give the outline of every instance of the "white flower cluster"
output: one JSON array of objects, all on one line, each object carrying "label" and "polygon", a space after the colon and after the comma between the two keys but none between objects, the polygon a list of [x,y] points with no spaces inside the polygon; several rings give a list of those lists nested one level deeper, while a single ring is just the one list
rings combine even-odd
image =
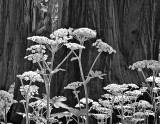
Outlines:
[{"label": "white flower cluster", "polygon": [[111,46],[104,42],[100,39],[97,39],[99,40],[95,40],[97,41],[91,45],[96,46],[97,49],[98,47],[98,52],[103,52],[101,51],[105,52],[108,52],[109,54],[116,53],[116,52]]},{"label": "white flower cluster", "polygon": [[103,120],[108,118],[111,117],[106,114],[92,114],[94,118],[96,118],[98,120]]},{"label": "white flower cluster", "polygon": [[[80,101],[81,103],[86,104],[86,98],[82,98]],[[88,104],[93,102],[93,100],[89,98],[88,99]]]},{"label": "white flower cluster", "polygon": [[47,107],[47,101],[43,99],[38,99],[37,101],[29,103],[29,107],[30,106],[33,108],[38,108],[39,110]]},{"label": "white flower cluster", "polygon": [[48,37],[40,36],[31,36],[33,37],[29,37],[26,39],[31,40],[37,43],[42,44],[48,44],[49,41],[50,43],[50,39],[46,38]]},{"label": "white flower cluster", "polygon": [[27,51],[31,51],[33,53],[45,53],[46,51],[45,52],[46,47],[43,45],[34,45],[30,46],[28,49],[27,47]]},{"label": "white flower cluster", "polygon": [[83,49],[85,48],[85,47],[76,43],[67,43],[65,44],[64,45],[68,46],[66,47],[72,50]]},{"label": "white flower cluster", "polygon": [[76,29],[73,33],[73,35],[78,41],[83,42],[88,40],[92,38],[95,38],[96,36],[96,31],[93,30],[88,28],[78,28],[80,29]]},{"label": "white flower cluster", "polygon": [[111,108],[112,107],[111,102],[110,100],[105,100],[99,99],[99,103],[103,106],[109,108]]},{"label": "white flower cluster", "polygon": [[142,71],[143,68],[146,68],[154,70],[159,70],[160,68],[160,62],[155,60],[144,60],[142,61],[138,61],[134,63],[132,64],[134,65],[130,65],[129,68],[131,68],[131,70],[137,69],[138,71]]},{"label": "white flower cluster", "polygon": [[38,81],[39,82],[44,82],[44,81],[41,76],[40,74],[39,74],[35,71],[27,71],[29,72],[25,72],[21,75],[17,75],[18,78],[28,81],[30,80],[30,81],[34,82]]},{"label": "white flower cluster", "polygon": [[[147,82],[153,82],[153,76],[151,76],[147,78],[146,81]],[[154,79],[156,83],[160,83],[160,77],[154,77]]]},{"label": "white flower cluster", "polygon": [[112,84],[108,85],[105,87],[103,89],[108,91],[112,93],[116,93],[114,94],[119,93],[125,92],[124,91],[129,89],[127,84],[117,85],[119,84]]},{"label": "white flower cluster", "polygon": [[2,90],[0,90],[0,115],[3,114],[4,114],[6,108],[7,111],[7,113],[13,103],[16,103],[16,100],[13,99],[13,94],[10,94],[9,92]]},{"label": "white flower cluster", "polygon": [[79,87],[82,86],[83,82],[82,82],[76,81],[78,82],[73,82],[69,84],[65,87],[63,88],[66,89],[70,89],[75,90]]},{"label": "white flower cluster", "polygon": [[66,28],[62,28],[60,29],[59,29],[53,32],[50,36],[50,37],[56,41],[61,41],[61,44],[63,42],[64,43],[73,38],[71,35],[72,35],[72,29],[71,28],[67,29]]},{"label": "white flower cluster", "polygon": [[144,94],[139,90],[134,90],[132,91],[126,91],[124,94],[128,96],[130,96],[139,97],[137,96]]},{"label": "white flower cluster", "polygon": [[69,40],[73,38],[71,35],[72,33],[72,29],[71,28],[67,29],[66,28],[63,28],[59,29],[53,32],[50,36],[53,40],[52,39],[50,43],[47,44],[50,44],[53,48],[53,44],[55,47],[55,45],[58,46],[58,45],[63,43],[67,43],[68,41]]},{"label": "white flower cluster", "polygon": [[22,95],[25,96],[26,96],[26,92],[27,93],[27,97],[31,98],[35,95],[37,94],[38,96],[38,89],[40,88],[35,85],[29,85],[31,86],[27,85],[23,85],[25,86],[21,86],[20,89]]},{"label": "white flower cluster", "polygon": [[42,61],[46,61],[48,57],[48,55],[40,53],[34,53],[36,54],[31,54],[27,56],[23,57],[26,59],[28,59],[28,60],[33,62],[34,63],[41,62]]}]

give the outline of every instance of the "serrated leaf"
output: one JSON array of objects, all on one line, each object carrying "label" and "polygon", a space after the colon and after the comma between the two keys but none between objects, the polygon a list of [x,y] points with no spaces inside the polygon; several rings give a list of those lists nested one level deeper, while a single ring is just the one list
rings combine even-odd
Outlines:
[{"label": "serrated leaf", "polygon": [[97,71],[96,69],[95,73],[92,69],[90,72],[90,76],[93,78],[98,77],[100,79],[105,79],[101,76],[105,76],[107,74],[102,74],[102,72],[101,71]]}]

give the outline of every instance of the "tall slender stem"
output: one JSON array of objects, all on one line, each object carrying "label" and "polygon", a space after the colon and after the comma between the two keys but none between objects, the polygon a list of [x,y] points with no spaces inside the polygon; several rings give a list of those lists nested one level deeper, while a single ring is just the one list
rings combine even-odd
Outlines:
[{"label": "tall slender stem", "polygon": [[29,109],[28,105],[29,103],[29,99],[27,95],[28,95],[27,93],[26,98],[26,124],[29,124],[29,118],[28,113],[29,115],[28,109]]},{"label": "tall slender stem", "polygon": [[88,78],[90,72],[93,68],[95,64],[102,52],[103,51],[99,52],[99,53],[93,63],[88,73],[88,77],[87,75]]},{"label": "tall slender stem", "polygon": [[[81,61],[82,49],[80,49],[79,52],[79,56],[78,60],[80,71],[81,77],[83,82],[85,94],[86,102],[86,109],[88,110],[88,96],[87,83],[86,85],[85,80],[82,67]],[[86,124],[89,124],[88,116],[88,112],[86,114]],[[80,45],[83,45],[83,43],[82,41]]]},{"label": "tall slender stem", "polygon": [[54,70],[59,68],[64,62],[71,54],[73,51],[71,50],[68,54],[61,62]]},{"label": "tall slender stem", "polygon": [[5,108],[5,124],[7,124],[7,110],[6,109],[7,105]]}]

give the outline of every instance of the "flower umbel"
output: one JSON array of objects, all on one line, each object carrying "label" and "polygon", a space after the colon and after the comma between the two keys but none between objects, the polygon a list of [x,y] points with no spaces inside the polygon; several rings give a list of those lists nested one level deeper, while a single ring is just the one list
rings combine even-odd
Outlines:
[{"label": "flower umbel", "polygon": [[73,33],[73,35],[78,41],[83,42],[88,40],[92,38],[95,38],[96,36],[96,31],[93,30],[88,28],[78,28],[80,29],[76,29]]},{"label": "flower umbel", "polygon": [[25,72],[21,75],[17,75],[18,78],[28,81],[30,80],[30,81],[34,82],[38,81],[39,82],[44,82],[44,81],[41,76],[40,74],[39,74],[35,71],[27,71],[29,72]]},{"label": "flower umbel", "polygon": [[97,46],[95,47],[98,48],[98,52],[108,52],[109,54],[116,53],[116,52],[111,46],[104,42],[100,39],[98,39],[98,41],[97,39],[95,43],[93,43],[93,46]]}]

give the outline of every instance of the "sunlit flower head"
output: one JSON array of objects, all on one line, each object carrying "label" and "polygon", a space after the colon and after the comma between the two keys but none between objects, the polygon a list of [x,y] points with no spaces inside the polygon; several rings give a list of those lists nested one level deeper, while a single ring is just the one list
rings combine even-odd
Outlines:
[{"label": "sunlit flower head", "polygon": [[35,95],[38,95],[38,89],[40,88],[35,85],[30,85],[32,86],[26,85],[20,87],[20,91],[23,96],[24,96],[28,95],[26,96],[31,98]]},{"label": "sunlit flower head", "polygon": [[111,108],[112,104],[111,106],[111,101],[109,100],[105,100],[99,99],[99,103],[103,106],[109,108]]},{"label": "sunlit flower head", "polygon": [[53,40],[50,42],[50,45],[52,45],[64,43],[69,42],[67,41],[73,38],[72,35],[72,30],[74,29],[68,28],[70,29],[62,28],[60,29],[59,29],[53,32],[50,36]]},{"label": "sunlit flower head", "polygon": [[5,110],[3,109],[9,107],[14,103],[16,103],[16,100],[13,99],[13,94],[10,94],[9,92],[2,90],[0,90],[0,111]]},{"label": "sunlit flower head", "polygon": [[108,91],[114,94],[116,94],[124,92],[126,90],[128,90],[128,85],[126,84],[119,85],[117,84],[110,84],[105,87],[103,89]]},{"label": "sunlit flower head", "polygon": [[53,32],[50,36],[52,39],[57,38],[66,38],[64,37],[68,38],[70,38],[68,37],[72,35],[72,30],[74,29],[70,28],[69,29],[63,28],[61,28]]},{"label": "sunlit flower head", "polygon": [[85,107],[84,104],[80,103],[81,104],[76,104],[75,106],[76,108]]},{"label": "sunlit flower head", "polygon": [[42,44],[49,44],[47,43],[51,40],[46,37],[42,36],[31,36],[33,37],[29,37],[26,39],[31,40],[37,43]]},{"label": "sunlit flower head", "polygon": [[142,93],[147,91],[148,87],[142,87],[139,89]]},{"label": "sunlit flower head", "polygon": [[28,59],[28,60],[33,62],[34,63],[41,62],[42,61],[46,61],[48,57],[48,55],[39,53],[34,53],[36,54],[31,54],[27,56],[24,57],[24,59]]},{"label": "sunlit flower head", "polygon": [[[86,104],[86,98],[82,98],[80,101],[81,103]],[[88,103],[92,103],[94,101],[92,99],[88,98]]]},{"label": "sunlit flower head", "polygon": [[40,44],[36,45],[33,45],[28,48],[27,47],[27,51],[31,51],[33,53],[45,53],[46,51],[45,52],[46,47],[43,45],[38,45]]},{"label": "sunlit flower head", "polygon": [[88,28],[81,28],[74,30],[73,34],[74,38],[76,38],[78,41],[83,42],[88,40],[92,38],[95,38],[96,36],[96,31],[93,30]]},{"label": "sunlit flower head", "polygon": [[76,81],[78,82],[73,82],[69,84],[65,87],[63,88],[66,89],[70,89],[75,90],[79,87],[82,86],[83,82],[80,82]]},{"label": "sunlit flower head", "polygon": [[37,101],[29,103],[29,107],[30,106],[34,108],[42,109],[47,107],[47,100],[42,99],[38,99]]},{"label": "sunlit flower head", "polygon": [[108,52],[109,54],[116,53],[116,52],[111,46],[104,42],[100,39],[98,39],[98,41],[97,39],[95,43],[93,43],[93,46],[97,46],[95,47],[98,48],[98,52]]},{"label": "sunlit flower head", "polygon": [[65,44],[64,45],[68,46],[66,47],[72,50],[83,49],[85,48],[85,47],[76,43],[67,43]]},{"label": "sunlit flower head", "polygon": [[138,61],[134,63],[132,63],[134,64],[128,67],[132,69],[131,70],[137,69],[138,71],[142,71],[143,68],[146,68],[154,70],[159,70],[160,68],[160,62],[155,60],[145,60],[141,61]]},{"label": "sunlit flower head", "polygon": [[116,97],[115,95],[114,102],[115,103],[126,102],[130,100],[126,95],[121,96],[123,95],[117,95]]},{"label": "sunlit flower head", "polygon": [[27,71],[29,72],[25,72],[21,75],[17,75],[18,78],[28,81],[30,80],[30,81],[34,82],[38,81],[39,82],[44,82],[44,81],[41,76],[40,74],[39,74],[35,71]]},{"label": "sunlit flower head", "polygon": [[106,114],[92,114],[94,118],[98,119],[96,120],[101,120],[109,118],[110,116]]},{"label": "sunlit flower head", "polygon": [[129,87],[137,89],[138,88],[140,87],[135,84],[128,84]]},{"label": "sunlit flower head", "polygon": [[155,77],[151,76],[147,78],[146,81],[147,82],[151,82],[155,81],[156,83],[160,83],[160,77]]},{"label": "sunlit flower head", "polygon": [[139,97],[137,96],[142,95],[142,92],[140,90],[135,90],[131,91],[126,91],[124,94],[128,96],[132,96]]}]

